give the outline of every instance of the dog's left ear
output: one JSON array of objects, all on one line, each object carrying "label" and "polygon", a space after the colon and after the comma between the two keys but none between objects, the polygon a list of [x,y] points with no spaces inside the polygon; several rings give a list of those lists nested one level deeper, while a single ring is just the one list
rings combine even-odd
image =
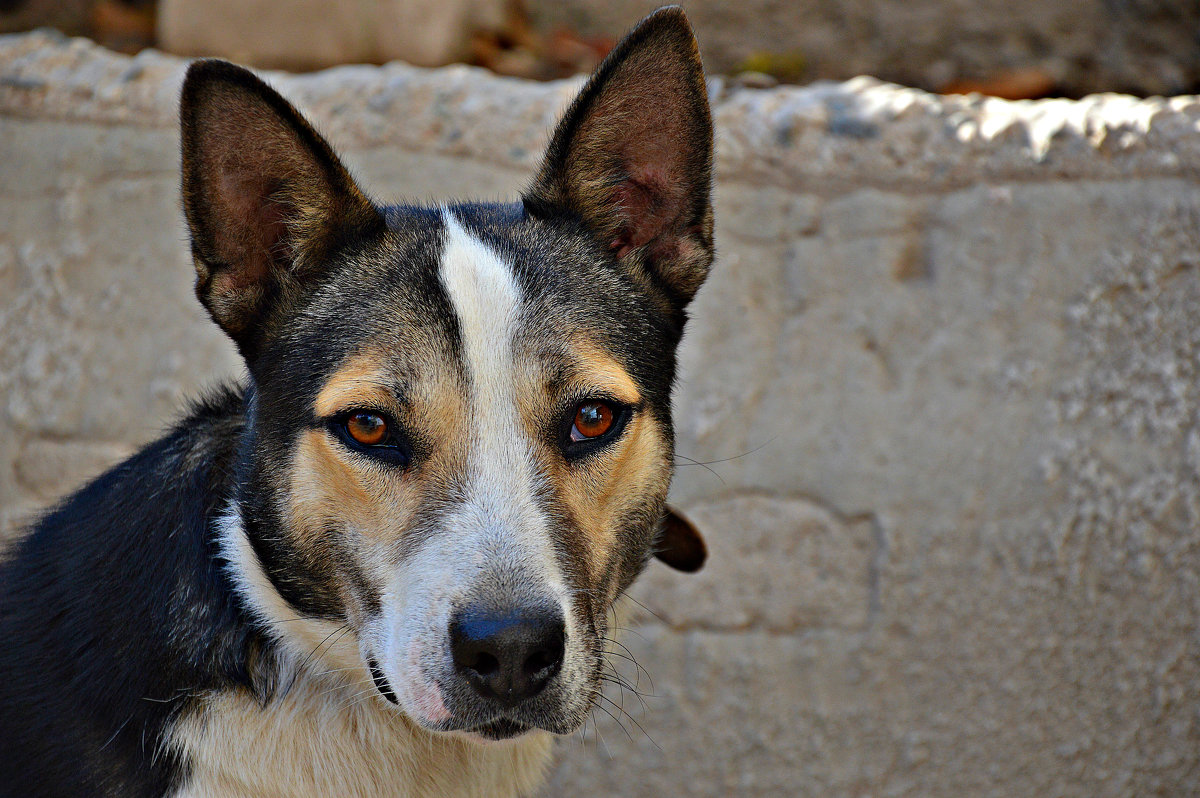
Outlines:
[{"label": "dog's left ear", "polygon": [[704,76],[697,44],[683,10],[669,6],[646,17],[605,59],[568,110],[551,139],[543,165],[524,201],[531,215],[544,218],[566,215],[579,219],[633,275],[664,294],[677,310],[689,303],[707,275],[713,256],[710,190],[712,167],[712,126]]},{"label": "dog's left ear", "polygon": [[665,509],[662,527],[655,549],[655,556],[666,564],[677,570],[690,573],[700,570],[707,558],[707,548],[702,536],[692,523],[678,511],[668,505]]}]

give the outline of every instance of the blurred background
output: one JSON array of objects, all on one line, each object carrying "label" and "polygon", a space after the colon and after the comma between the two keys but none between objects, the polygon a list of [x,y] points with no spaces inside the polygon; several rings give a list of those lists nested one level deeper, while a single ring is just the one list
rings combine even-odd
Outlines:
[{"label": "blurred background", "polygon": [[[1192,93],[1200,86],[1200,3],[1195,0],[1010,0],[695,0],[683,3],[700,37],[710,73],[740,76],[756,85],[848,79],[861,73],[934,92],[977,92],[1013,99],[1055,96],[1075,97],[1112,90],[1141,96]],[[347,63],[382,63],[396,59],[427,67],[465,61],[503,74],[542,80],[589,71],[632,23],[659,4],[650,0],[197,0],[0,0],[0,33],[50,26],[129,54],[149,46],[185,56],[220,56],[259,67],[306,71]]]},{"label": "blurred background", "polygon": [[[716,267],[692,307],[675,404],[678,466],[671,497],[707,535],[712,559],[692,577],[652,563],[619,611],[627,689],[613,689],[584,732],[565,740],[543,796],[917,796],[1200,796],[1200,97],[1200,1],[1190,0],[700,0],[686,3],[708,68],[716,134]],[[156,437],[201,389],[243,373],[237,354],[197,304],[179,200],[178,90],[188,56],[217,55],[275,71],[266,78],[315,121],[372,195],[388,202],[518,197],[578,80],[537,82],[588,71],[653,3],[634,0],[160,0],[0,0],[0,67],[0,545],[54,501]]]}]

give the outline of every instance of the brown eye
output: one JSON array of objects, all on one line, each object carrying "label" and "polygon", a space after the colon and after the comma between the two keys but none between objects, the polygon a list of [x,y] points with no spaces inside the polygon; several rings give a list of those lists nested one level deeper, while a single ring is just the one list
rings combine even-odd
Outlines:
[{"label": "brown eye", "polygon": [[386,421],[378,414],[367,412],[359,412],[351,415],[346,419],[345,424],[347,432],[354,441],[365,446],[375,446],[384,442],[388,436],[388,429]]},{"label": "brown eye", "polygon": [[597,438],[603,435],[613,427],[615,415],[612,407],[602,402],[590,401],[578,406],[570,433],[571,440],[575,442]]}]

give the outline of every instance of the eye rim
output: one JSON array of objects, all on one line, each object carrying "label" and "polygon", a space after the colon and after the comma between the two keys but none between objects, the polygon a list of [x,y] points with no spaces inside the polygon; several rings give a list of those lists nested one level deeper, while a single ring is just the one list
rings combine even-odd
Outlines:
[{"label": "eye rim", "polygon": [[[570,402],[560,424],[560,447],[567,460],[579,460],[615,442],[622,434],[629,420],[638,408],[620,401],[610,396],[600,395],[593,395],[575,399]],[[612,421],[607,430],[595,437],[584,437],[578,440],[572,439],[572,432],[575,427],[575,419],[582,408],[590,404],[599,404],[607,406],[612,411]]]},{"label": "eye rim", "polygon": [[[326,425],[330,432],[351,451],[400,468],[406,468],[412,463],[412,449],[409,443],[399,432],[399,427],[390,413],[376,408],[366,407],[355,407],[342,411],[327,419]],[[351,419],[361,415],[370,415],[379,417],[385,426],[385,435],[379,443],[364,443],[356,439],[350,431],[348,426]]]}]

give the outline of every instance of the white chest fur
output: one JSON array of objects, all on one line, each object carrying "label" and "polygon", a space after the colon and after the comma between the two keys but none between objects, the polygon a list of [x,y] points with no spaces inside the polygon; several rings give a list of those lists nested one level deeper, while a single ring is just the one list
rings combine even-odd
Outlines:
[{"label": "white chest fur", "polygon": [[549,759],[552,737],[540,731],[510,742],[481,744],[456,736],[436,735],[418,727],[372,695],[361,696],[327,680],[300,679],[287,694],[264,707],[244,692],[214,694],[175,725],[169,744],[191,764],[189,777],[174,798],[297,798],[301,796],[448,798],[455,796],[499,797],[528,794],[539,784]]}]

